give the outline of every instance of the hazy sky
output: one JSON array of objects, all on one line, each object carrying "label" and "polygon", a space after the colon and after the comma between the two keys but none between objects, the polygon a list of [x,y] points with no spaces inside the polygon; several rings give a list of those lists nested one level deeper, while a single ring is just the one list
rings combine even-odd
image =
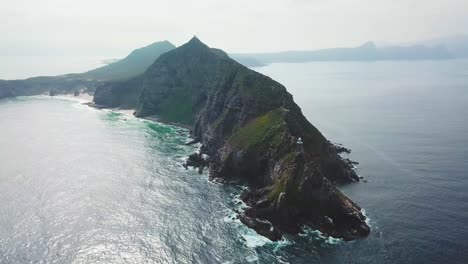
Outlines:
[{"label": "hazy sky", "polygon": [[100,55],[105,56],[123,56],[131,50],[159,40],[169,40],[176,45],[182,44],[196,34],[205,42],[211,46],[221,48],[229,52],[249,52],[306,49],[345,46],[356,46],[368,40],[396,42],[404,42],[463,33],[468,27],[468,0],[252,0],[174,0],[168,1],[146,0],[16,0],[12,1],[2,0],[0,12],[0,56],[9,55],[59,55],[68,54],[88,56]]}]

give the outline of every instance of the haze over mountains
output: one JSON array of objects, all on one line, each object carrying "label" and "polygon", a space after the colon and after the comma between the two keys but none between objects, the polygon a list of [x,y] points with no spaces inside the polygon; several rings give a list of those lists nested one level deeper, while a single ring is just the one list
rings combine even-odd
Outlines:
[{"label": "haze over mountains", "polygon": [[[392,60],[441,60],[468,57],[468,35],[460,35],[451,37],[441,38],[413,43],[405,44],[383,45],[377,44],[373,42],[367,42],[357,47],[352,47],[332,48],[315,50],[295,51],[272,52],[266,53],[230,53],[229,55],[241,64],[251,67],[257,67],[272,63],[299,63],[313,61],[369,61]],[[161,41],[136,50],[129,54],[126,58],[122,59],[103,67],[81,74],[80,77],[98,80],[127,79],[142,73],[155,61],[158,56],[177,47],[168,41]]]},{"label": "haze over mountains", "polygon": [[[468,35],[458,35],[454,36],[436,38],[428,40],[393,44],[367,42],[356,47],[351,47],[333,48],[314,50],[295,50],[278,52],[258,53],[229,53],[229,56],[245,66],[254,67],[263,66],[270,63],[279,63],[284,62],[297,63],[313,61],[368,61],[391,60],[441,60],[461,58],[468,58]],[[108,65],[82,73],[77,73],[62,75],[61,77],[84,80],[95,80],[104,81],[129,79],[142,73],[162,54],[177,47],[170,42],[166,40],[153,43],[149,45],[135,50],[130,53],[125,58],[116,60],[114,58]],[[54,72],[51,68],[51,73],[45,76],[52,76]],[[67,61],[65,57],[63,61]]]},{"label": "haze over mountains", "polygon": [[468,58],[468,35],[454,35],[456,36],[442,37],[428,40],[420,42],[417,44],[424,45],[443,45],[448,49],[451,54],[457,58]]},{"label": "haze over mountains", "polygon": [[[228,55],[245,66],[252,67],[257,67],[272,63],[290,62],[295,63],[314,61],[368,61],[391,60],[441,60],[461,58],[468,58],[468,35],[454,36],[398,45],[378,45],[373,42],[368,42],[357,47],[334,48],[308,51],[292,51],[265,53],[233,53]],[[76,73],[50,77],[36,77],[23,80],[0,81],[0,98],[4,97],[61,92],[72,93],[77,90],[93,93],[97,86],[100,86],[109,81],[124,81],[140,75],[161,55],[177,47],[168,41],[160,41],[135,50],[126,57],[102,67],[82,73]],[[139,83],[138,78],[132,81]]]},{"label": "haze over mountains", "polygon": [[[262,53],[231,53],[228,55],[245,66],[254,67],[258,67],[273,63],[300,63],[314,61],[369,61],[392,60],[442,60],[460,58],[468,58],[468,35],[460,35],[456,36],[446,37],[412,43],[385,45],[377,44],[371,41],[365,43],[356,47],[348,47],[298,51],[289,51]],[[176,47],[168,41],[161,41],[136,50],[123,59],[100,68],[79,75],[86,78],[102,80],[123,79],[127,79],[142,73],[155,61],[158,56]]]},{"label": "haze over mountains", "polygon": [[468,35],[457,36],[441,38],[408,44],[388,45],[377,45],[373,42],[368,42],[356,47],[333,48],[307,51],[291,51],[264,53],[235,53],[230,55],[239,62],[252,67],[261,66],[265,64],[286,62],[291,63],[299,63],[313,61],[368,61],[391,60],[439,60],[459,58],[468,58]]}]

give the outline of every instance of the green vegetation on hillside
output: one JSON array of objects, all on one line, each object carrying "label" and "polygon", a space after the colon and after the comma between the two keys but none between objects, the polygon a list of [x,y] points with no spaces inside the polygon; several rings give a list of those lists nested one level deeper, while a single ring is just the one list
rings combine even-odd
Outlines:
[{"label": "green vegetation on hillside", "polygon": [[259,152],[264,151],[269,146],[275,147],[281,145],[283,139],[283,135],[282,131],[286,128],[286,124],[284,120],[284,115],[287,110],[283,108],[278,108],[267,113],[251,121],[243,127],[239,128],[232,136],[229,140],[229,144],[236,149],[254,149]]},{"label": "green vegetation on hillside", "polygon": [[175,94],[164,101],[161,105],[161,110],[157,115],[164,121],[177,123],[185,125],[192,125],[193,122],[192,117],[193,113],[192,112],[192,106],[191,97],[184,94]]},{"label": "green vegetation on hillside", "polygon": [[168,52],[176,47],[168,41],[163,41],[161,42],[156,42],[150,45],[133,51],[125,58],[105,66],[77,75],[83,78],[106,81],[113,80],[123,80],[131,78],[144,73],[149,66],[154,63],[157,58],[162,54]]}]

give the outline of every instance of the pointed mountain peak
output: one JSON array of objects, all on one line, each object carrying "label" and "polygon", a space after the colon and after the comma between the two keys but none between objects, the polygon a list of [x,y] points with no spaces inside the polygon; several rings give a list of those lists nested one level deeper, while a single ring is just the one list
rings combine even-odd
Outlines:
[{"label": "pointed mountain peak", "polygon": [[184,44],[175,49],[171,52],[165,54],[156,62],[160,62],[164,61],[165,63],[177,60],[181,58],[189,58],[193,61],[196,58],[206,60],[204,61],[211,60],[215,60],[223,58],[229,58],[227,54],[221,50],[212,48],[205,44],[201,41],[195,36]]},{"label": "pointed mountain peak", "polygon": [[199,38],[198,38],[195,34],[189,42],[201,42]]},{"label": "pointed mountain peak", "polygon": [[223,57],[228,57],[228,56],[224,51],[217,49],[211,48],[200,40],[197,36],[194,36],[191,40],[181,46],[177,49],[175,50],[183,51],[192,54],[204,54],[204,55],[208,54],[212,54],[218,57],[222,56]]},{"label": "pointed mountain peak", "polygon": [[191,40],[184,45],[191,46],[200,46],[208,48],[209,47],[205,44],[195,35],[192,39],[189,39]]}]

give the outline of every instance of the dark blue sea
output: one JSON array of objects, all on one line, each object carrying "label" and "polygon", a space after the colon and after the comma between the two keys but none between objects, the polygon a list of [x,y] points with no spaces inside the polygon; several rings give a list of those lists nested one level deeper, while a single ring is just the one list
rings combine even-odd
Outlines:
[{"label": "dark blue sea", "polygon": [[235,217],[235,210],[243,207],[238,198],[243,186],[218,184],[209,181],[207,175],[184,169],[181,163],[199,146],[184,146],[189,140],[186,129],[133,118],[129,112],[92,109],[71,98],[28,97],[0,100],[0,263],[347,263],[442,263],[468,263],[468,60],[393,62],[322,62],[299,64],[276,64],[254,69],[284,84],[292,94],[308,119],[330,140],[353,149],[348,157],[360,163],[357,169],[364,182],[341,186],[344,192],[365,209],[372,229],[369,237],[351,242],[327,238],[312,230],[306,230],[300,236],[288,236],[281,242],[270,242],[244,226]]}]

